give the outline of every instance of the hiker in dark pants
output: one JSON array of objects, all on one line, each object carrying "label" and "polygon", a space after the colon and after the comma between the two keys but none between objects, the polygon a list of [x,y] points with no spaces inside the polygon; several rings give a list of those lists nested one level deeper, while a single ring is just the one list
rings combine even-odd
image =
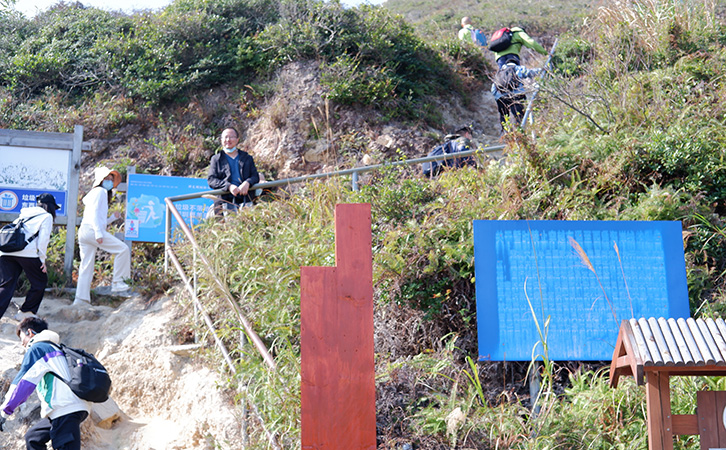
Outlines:
[{"label": "hiker in dark pants", "polygon": [[542,71],[542,69],[530,69],[510,62],[501,67],[497,72],[492,83],[491,92],[496,101],[501,127],[501,134],[506,133],[507,122],[510,115],[514,124],[519,125],[525,112],[526,94],[526,88],[521,79],[534,77]]},{"label": "hiker in dark pants", "polygon": [[19,277],[24,271],[30,284],[30,288],[15,320],[19,320],[36,314],[43,298],[48,281],[47,269],[45,264],[47,248],[50,238],[53,221],[59,208],[53,196],[48,193],[43,193],[36,198],[36,206],[22,208],[18,220],[25,220],[24,225],[26,240],[32,239],[24,249],[14,252],[0,253],[0,318],[5,313],[15,291]]},{"label": "hiker in dark pants", "polygon": [[15,331],[26,351],[20,370],[13,381],[0,408],[0,431],[3,431],[6,420],[30,395],[35,390],[40,400],[42,419],[29,429],[25,435],[27,450],[46,450],[49,440],[54,450],[81,450],[80,423],[88,417],[89,409],[88,404],[75,395],[69,386],[58,377],[71,378],[70,370],[64,354],[60,349],[60,337],[56,332],[48,330],[46,321],[37,317],[29,317],[22,320]]},{"label": "hiker in dark pants", "polygon": [[[547,55],[548,53],[542,45],[538,43],[526,33],[524,29],[520,27],[511,27],[511,43],[504,49],[495,53],[495,59],[500,69],[507,63],[511,62],[517,65],[521,64],[519,54],[522,46],[529,48],[543,55]],[[489,43],[493,42],[494,35]]]}]

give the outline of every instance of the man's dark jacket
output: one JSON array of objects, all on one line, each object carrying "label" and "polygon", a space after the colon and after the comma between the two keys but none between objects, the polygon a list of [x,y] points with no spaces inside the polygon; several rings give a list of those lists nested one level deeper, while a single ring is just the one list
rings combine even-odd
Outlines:
[{"label": "man's dark jacket", "polygon": [[[223,189],[228,191],[231,184],[231,170],[226,156],[223,150],[212,156],[210,163],[208,175],[208,184],[211,189]],[[259,183],[259,175],[252,157],[247,153],[238,149],[239,159],[239,168],[241,183],[247,181],[251,187]],[[223,200],[239,204],[247,202],[252,202],[254,198],[254,190],[250,189],[247,195],[241,196],[234,196],[228,192],[222,195]]]}]

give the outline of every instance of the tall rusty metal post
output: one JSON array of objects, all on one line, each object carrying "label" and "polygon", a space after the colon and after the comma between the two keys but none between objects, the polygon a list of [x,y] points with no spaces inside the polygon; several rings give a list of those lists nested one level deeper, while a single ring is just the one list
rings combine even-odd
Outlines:
[{"label": "tall rusty metal post", "polygon": [[369,204],[341,204],[336,206],[335,221],[336,267],[301,267],[301,441],[303,450],[375,450],[376,442],[373,317],[371,209]]}]

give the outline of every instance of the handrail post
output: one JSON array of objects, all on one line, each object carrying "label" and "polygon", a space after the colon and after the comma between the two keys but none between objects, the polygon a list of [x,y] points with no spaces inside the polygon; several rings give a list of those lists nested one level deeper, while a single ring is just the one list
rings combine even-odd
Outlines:
[{"label": "handrail post", "polygon": [[[164,238],[165,250],[170,248],[170,243],[171,221],[171,215],[170,206],[167,202],[165,210],[165,229]],[[166,250],[164,253],[164,267],[165,273],[168,273],[168,256]]]},{"label": "handrail post", "polygon": [[[526,127],[527,120],[530,115],[532,110],[533,104],[539,91],[539,86],[534,92],[528,103],[525,113],[522,119],[521,126],[524,131]],[[543,67],[545,69],[549,68],[550,63],[554,52],[557,45],[557,39],[555,39],[552,48],[549,53],[548,58],[545,63]]]},{"label": "handrail post", "polygon": [[358,185],[358,172],[356,171],[352,173],[352,189],[353,191],[357,191],[359,190]]}]

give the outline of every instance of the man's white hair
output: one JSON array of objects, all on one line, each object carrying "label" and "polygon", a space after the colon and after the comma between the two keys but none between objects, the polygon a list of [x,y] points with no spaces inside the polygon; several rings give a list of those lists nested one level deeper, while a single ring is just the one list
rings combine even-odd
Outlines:
[{"label": "man's white hair", "polygon": [[470,25],[471,23],[471,18],[467,16],[466,16],[461,19],[461,25],[462,27],[466,25]]}]

